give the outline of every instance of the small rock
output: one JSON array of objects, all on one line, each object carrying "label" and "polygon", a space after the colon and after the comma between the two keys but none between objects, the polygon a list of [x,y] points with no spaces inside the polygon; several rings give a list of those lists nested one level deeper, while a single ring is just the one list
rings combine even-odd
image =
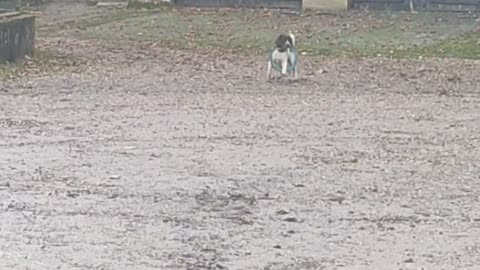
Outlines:
[{"label": "small rock", "polygon": [[228,269],[226,267],[222,265],[217,263],[216,265],[218,269]]},{"label": "small rock", "polygon": [[5,183],[0,183],[0,187],[4,187],[9,188],[10,187],[10,183],[8,182],[3,182]]},{"label": "small rock", "polygon": [[119,197],[119,194],[118,193],[114,193],[110,195],[106,198],[110,199],[113,199]]},{"label": "small rock", "polygon": [[273,248],[277,249],[281,249],[282,247],[281,246],[277,244],[278,245],[274,245]]},{"label": "small rock", "polygon": [[287,217],[289,218],[285,218],[284,221],[289,222],[298,222],[298,220],[294,217]]},{"label": "small rock", "polygon": [[404,263],[412,263],[415,261],[411,258],[404,260]]},{"label": "small rock", "polygon": [[461,77],[459,75],[455,74],[451,74],[447,76],[447,81],[451,81],[449,82],[456,81],[461,81]]},{"label": "small rock", "polygon": [[338,202],[340,204],[344,203],[343,202],[346,198],[342,196],[332,196],[332,197],[328,199],[333,202]]},{"label": "small rock", "polygon": [[448,91],[446,89],[442,89],[439,93],[439,96],[448,96]]},{"label": "small rock", "polygon": [[363,189],[366,191],[376,193],[378,192],[378,187],[374,186],[368,186]]},{"label": "small rock", "polygon": [[121,176],[117,175],[113,175],[109,176],[109,179],[113,180],[117,180],[121,178]]},{"label": "small rock", "polygon": [[289,213],[288,211],[282,209],[277,211],[276,210],[276,214],[281,215],[285,215]]},{"label": "small rock", "polygon": [[320,74],[324,74],[328,73],[326,70],[322,69],[321,69],[317,72]]},{"label": "small rock", "polygon": [[75,193],[73,192],[67,191],[66,196],[71,198],[75,198],[79,196],[80,195],[79,193]]},{"label": "small rock", "polygon": [[415,211],[415,215],[416,214],[426,217],[430,217],[431,216],[430,213],[425,212],[421,211]]}]

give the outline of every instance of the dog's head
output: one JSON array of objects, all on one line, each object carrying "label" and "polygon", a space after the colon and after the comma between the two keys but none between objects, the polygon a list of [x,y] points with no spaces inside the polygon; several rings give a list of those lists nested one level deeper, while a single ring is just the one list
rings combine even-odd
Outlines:
[{"label": "dog's head", "polygon": [[275,42],[275,45],[278,50],[282,52],[282,51],[286,51],[286,50],[295,46],[295,37],[290,31],[289,34],[280,34],[277,38]]}]

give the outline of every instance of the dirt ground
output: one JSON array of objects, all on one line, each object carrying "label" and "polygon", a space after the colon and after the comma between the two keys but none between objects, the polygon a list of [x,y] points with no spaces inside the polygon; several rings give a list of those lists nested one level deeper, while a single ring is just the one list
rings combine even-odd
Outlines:
[{"label": "dirt ground", "polygon": [[300,58],[300,80],[265,81],[265,59],[257,56],[243,56],[125,45],[110,46],[97,40],[39,36],[38,46],[84,56],[79,60],[70,60],[69,68],[51,73],[30,71],[29,76],[16,76],[0,83],[0,269],[237,269],[306,270],[310,269],[427,270],[477,269],[480,264],[480,151],[480,123],[479,62],[463,60],[434,60],[340,59],[307,56]]}]

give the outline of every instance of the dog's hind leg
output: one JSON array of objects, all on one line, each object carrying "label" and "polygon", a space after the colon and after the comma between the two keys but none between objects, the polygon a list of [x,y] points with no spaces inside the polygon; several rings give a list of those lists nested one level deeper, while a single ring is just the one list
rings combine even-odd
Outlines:
[{"label": "dog's hind leg", "polygon": [[296,57],[294,54],[289,54],[289,63],[290,65],[294,65],[295,64],[294,68],[293,66],[294,78],[297,79],[298,79],[298,72],[297,67],[298,69],[298,63],[295,63]]},{"label": "dog's hind leg", "polygon": [[271,61],[268,61],[267,70],[266,79],[269,80],[270,80],[271,76],[272,65]]},{"label": "dog's hind leg", "polygon": [[298,78],[298,61],[295,65],[294,70],[294,77],[296,81]]}]

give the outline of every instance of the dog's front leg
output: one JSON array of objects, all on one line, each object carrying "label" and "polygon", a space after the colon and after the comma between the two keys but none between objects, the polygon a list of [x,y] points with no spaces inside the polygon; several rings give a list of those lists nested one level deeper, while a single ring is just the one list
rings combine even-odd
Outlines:
[{"label": "dog's front leg", "polygon": [[288,63],[288,59],[287,57],[283,57],[282,60],[282,72],[281,70],[282,75],[286,75],[287,73]]}]

